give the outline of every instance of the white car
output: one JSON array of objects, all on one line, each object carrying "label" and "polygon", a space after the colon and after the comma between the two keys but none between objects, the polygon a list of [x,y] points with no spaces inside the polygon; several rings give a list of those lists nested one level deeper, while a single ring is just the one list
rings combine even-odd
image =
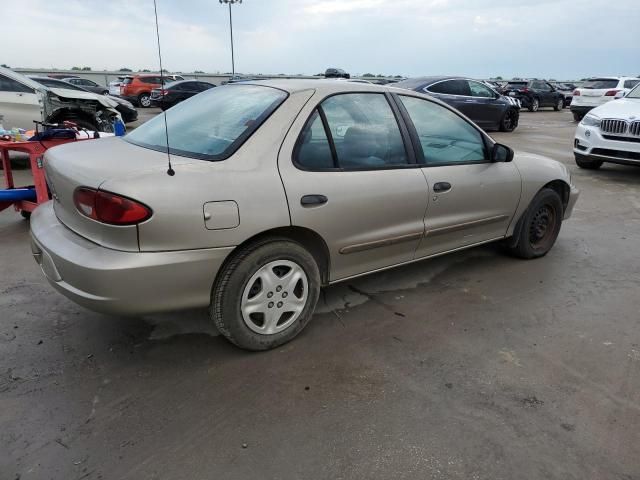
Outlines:
[{"label": "white car", "polygon": [[67,120],[72,121],[82,128],[95,131],[106,132],[112,132],[115,119],[121,117],[116,109],[117,103],[103,96],[88,92],[57,88],[49,88],[7,68],[0,67],[0,114],[3,119],[3,125],[4,129],[18,128],[30,130],[35,128],[34,121],[53,123],[60,123]]},{"label": "white car", "polygon": [[605,162],[640,166],[640,85],[638,85],[622,98],[605,104],[594,109],[584,116],[577,128],[574,141],[574,154],[577,165],[582,168],[597,169]]},{"label": "white car", "polygon": [[634,77],[600,77],[590,79],[584,82],[582,86],[574,91],[570,109],[573,114],[575,120],[579,121],[592,109],[615,99],[617,95],[626,94],[640,82],[640,78]]}]

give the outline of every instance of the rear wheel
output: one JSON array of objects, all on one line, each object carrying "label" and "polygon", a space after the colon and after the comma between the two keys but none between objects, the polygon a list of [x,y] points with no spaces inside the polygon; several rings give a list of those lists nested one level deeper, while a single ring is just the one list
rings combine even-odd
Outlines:
[{"label": "rear wheel", "polygon": [[563,214],[563,207],[561,198],[555,190],[548,188],[542,188],[534,198],[520,221],[516,243],[508,247],[512,254],[523,259],[537,258],[546,255],[555,243],[560,230]]},{"label": "rear wheel", "polygon": [[554,110],[556,111],[560,111],[563,110],[565,102],[563,97],[559,97],[554,106]]},{"label": "rear wheel", "polygon": [[506,111],[501,120],[499,127],[500,131],[505,132],[510,132],[514,130],[517,126],[518,122],[518,110],[511,108]]},{"label": "rear wheel", "polygon": [[574,112],[573,111],[573,115],[574,121],[579,122],[583,119],[585,115],[580,113]]},{"label": "rear wheel", "polygon": [[235,345],[248,350],[268,350],[288,342],[301,332],[312,317],[319,295],[321,279],[318,267],[312,255],[300,244],[284,239],[273,238],[251,245],[238,252],[220,271],[212,292],[210,315],[220,332]]},{"label": "rear wheel", "polygon": [[21,209],[20,214],[23,218],[29,220],[31,216],[31,212],[23,210],[22,211]]},{"label": "rear wheel", "polygon": [[539,99],[537,98],[533,98],[528,109],[531,112],[536,112],[538,111],[540,106]]},{"label": "rear wheel", "polygon": [[580,168],[587,169],[594,169],[592,170],[599,169],[602,165],[604,161],[591,159],[585,156],[581,155],[575,154],[575,159],[576,163]]},{"label": "rear wheel", "polygon": [[138,102],[141,107],[146,108],[150,107],[151,105],[150,93],[143,93],[138,96]]}]

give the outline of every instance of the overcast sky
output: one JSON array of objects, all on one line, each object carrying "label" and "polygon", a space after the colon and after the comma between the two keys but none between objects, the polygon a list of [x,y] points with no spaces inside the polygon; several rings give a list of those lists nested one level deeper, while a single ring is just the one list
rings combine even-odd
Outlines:
[{"label": "overcast sky", "polygon": [[[315,74],[329,67],[340,67],[350,72],[412,76],[436,74],[451,74],[481,77],[498,76],[533,76],[563,79],[610,74],[640,74],[640,0],[246,0],[233,8],[237,71],[249,73]],[[14,67],[67,68],[86,65],[95,69],[158,69],[158,63],[152,0],[30,0],[25,8],[19,8],[3,21],[0,61]],[[230,72],[228,10],[216,0],[157,0],[164,67],[173,71]]]}]

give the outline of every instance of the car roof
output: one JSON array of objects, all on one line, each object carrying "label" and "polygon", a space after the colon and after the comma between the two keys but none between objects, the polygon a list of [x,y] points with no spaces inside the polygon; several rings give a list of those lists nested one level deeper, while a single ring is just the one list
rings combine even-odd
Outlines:
[{"label": "car roof", "polygon": [[400,86],[401,88],[410,89],[417,88],[423,86],[431,85],[438,82],[446,80],[464,79],[468,79],[467,77],[459,76],[426,76],[424,77],[419,77],[411,78],[397,82],[393,85]]},{"label": "car roof", "polygon": [[228,84],[229,87],[244,85],[260,85],[279,89],[291,93],[312,89],[327,94],[352,91],[370,91],[385,92],[390,91],[390,87],[381,85],[350,82],[337,79],[274,79],[272,80],[251,80],[240,83]]}]

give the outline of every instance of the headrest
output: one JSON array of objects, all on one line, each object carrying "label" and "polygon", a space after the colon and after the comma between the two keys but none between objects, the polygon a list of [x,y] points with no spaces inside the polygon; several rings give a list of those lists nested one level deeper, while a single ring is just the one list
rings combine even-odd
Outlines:
[{"label": "headrest", "polygon": [[374,130],[363,127],[352,126],[348,128],[344,138],[343,144],[346,155],[350,157],[369,157],[375,155],[377,148],[376,134]]}]

